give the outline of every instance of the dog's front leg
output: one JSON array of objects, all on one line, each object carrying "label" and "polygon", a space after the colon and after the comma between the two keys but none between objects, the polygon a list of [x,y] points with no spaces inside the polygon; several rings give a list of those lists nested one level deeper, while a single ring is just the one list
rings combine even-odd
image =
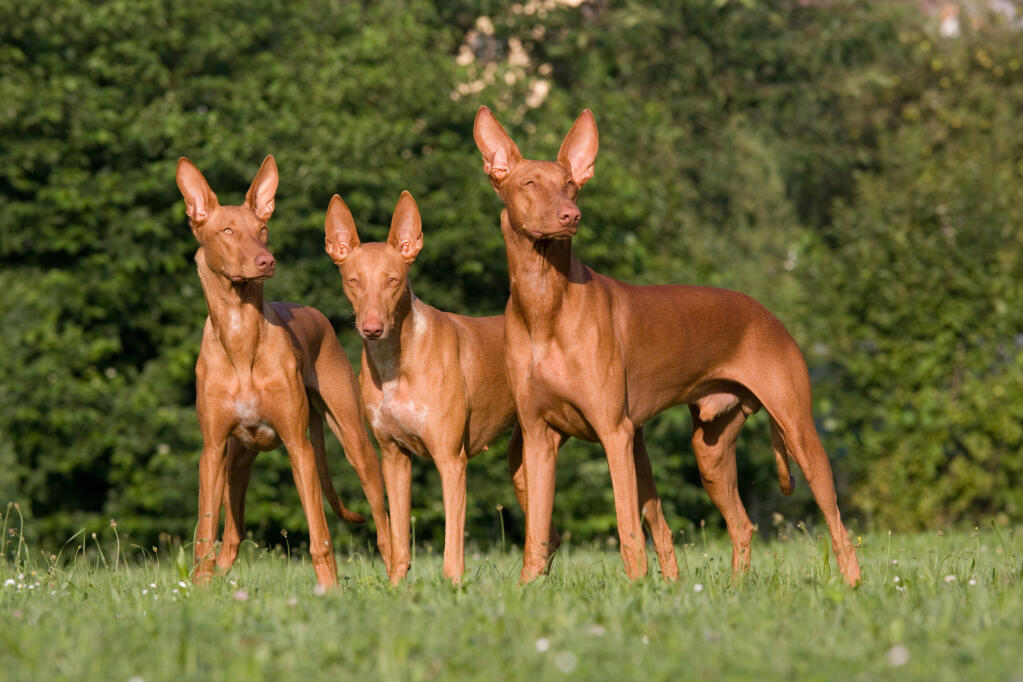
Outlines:
[{"label": "dog's front leg", "polygon": [[526,536],[524,546],[523,567],[519,578],[522,584],[530,582],[546,572],[553,550],[549,543],[555,490],[556,464],[559,448],[564,439],[563,435],[545,422],[537,420],[527,426],[523,423],[523,462],[526,491]]},{"label": "dog's front leg", "polygon": [[466,474],[467,456],[462,446],[457,446],[452,453],[434,458],[441,478],[445,519],[444,576],[456,584],[460,584],[464,569],[464,534],[466,507]]},{"label": "dog's front leg", "polygon": [[601,443],[605,449],[612,483],[620,543],[620,550],[627,576],[633,580],[643,576],[647,573],[647,561],[640,518],[637,475],[634,454],[634,427],[627,419],[615,429],[605,433],[598,433]]},{"label": "dog's front leg", "polygon": [[207,584],[213,574],[216,551],[215,544],[219,527],[219,519],[226,476],[226,444],[227,434],[212,429],[204,429],[204,446],[200,456],[199,473],[198,519],[195,538],[193,580],[197,584]]},{"label": "dog's front leg", "polygon": [[389,504],[389,537],[390,559],[388,570],[391,583],[396,585],[407,575],[410,565],[410,518],[411,496],[411,456],[400,448],[394,441],[378,437],[381,449],[381,461],[384,483]]}]

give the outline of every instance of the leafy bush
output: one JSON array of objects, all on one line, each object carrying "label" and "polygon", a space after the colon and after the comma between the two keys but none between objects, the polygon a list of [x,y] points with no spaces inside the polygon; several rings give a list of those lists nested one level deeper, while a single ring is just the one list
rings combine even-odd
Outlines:
[{"label": "leafy bush", "polygon": [[[424,214],[425,247],[412,276],[418,296],[440,308],[474,314],[499,313],[507,297],[506,265],[494,198],[472,141],[471,122],[479,103],[492,105],[528,156],[550,159],[579,109],[593,108],[603,137],[596,175],[580,201],[584,220],[575,248],[596,269],[630,281],[703,283],[740,289],[768,304],[804,346],[813,373],[822,435],[834,459],[845,516],[880,524],[917,526],[1020,511],[1021,390],[1019,177],[1020,34],[994,20],[955,40],[939,40],[913,5],[898,3],[755,3],[702,0],[555,5],[384,0],[376,3],[203,0],[187,4],[26,0],[0,10],[0,263],[0,499],[20,500],[39,538],[50,544],[116,516],[122,530],[142,543],[163,532],[189,538],[194,520],[199,433],[194,416],[194,366],[205,308],[191,260],[195,247],[172,176],[177,156],[193,158],[224,202],[237,203],[265,153],[275,153],[282,175],[270,241],[281,266],[266,295],[315,305],[331,318],[353,359],[359,347],[334,268],[322,251],[322,220],[331,193],[342,193],[367,239],[382,239],[399,191],[411,189]],[[673,409],[646,427],[647,440],[671,525],[716,518],[690,457],[688,415]],[[614,521],[604,457],[594,445],[570,443],[562,453],[555,523],[580,537],[611,533]],[[792,499],[779,494],[762,414],[739,441],[742,493],[756,521],[815,513],[804,485]],[[477,539],[499,536],[496,505],[503,505],[510,539],[522,533],[499,443],[469,467],[469,530]],[[262,455],[249,494],[250,527],[272,540],[280,529],[305,527],[285,456]],[[419,539],[438,541],[442,533],[439,484],[430,464],[416,462],[414,490]],[[355,477],[330,442],[334,478],[345,499],[364,506]]]}]

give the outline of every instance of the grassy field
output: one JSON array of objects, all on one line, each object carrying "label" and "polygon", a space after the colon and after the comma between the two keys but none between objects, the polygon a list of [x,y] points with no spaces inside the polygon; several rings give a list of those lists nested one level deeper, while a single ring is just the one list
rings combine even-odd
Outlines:
[{"label": "grassy field", "polygon": [[357,552],[339,555],[342,589],[335,594],[316,595],[310,564],[247,543],[233,574],[206,589],[193,588],[182,576],[187,552],[159,558],[139,550],[92,552],[71,560],[25,559],[9,538],[0,572],[0,680],[101,680],[105,681],[346,679],[353,680],[510,680],[813,679],[1023,680],[1023,548],[1013,529],[990,527],[971,532],[863,536],[860,554],[866,580],[857,591],[844,587],[820,537],[791,528],[769,543],[759,538],[754,547],[754,570],[741,584],[730,583],[728,542],[719,537],[677,547],[683,578],[667,585],[655,574],[632,585],[626,581],[616,552],[607,547],[563,547],[550,578],[524,588],[517,587],[518,551],[469,552],[466,585],[455,589],[440,578],[440,556],[419,551],[409,582],[395,589],[387,583],[380,563]]}]

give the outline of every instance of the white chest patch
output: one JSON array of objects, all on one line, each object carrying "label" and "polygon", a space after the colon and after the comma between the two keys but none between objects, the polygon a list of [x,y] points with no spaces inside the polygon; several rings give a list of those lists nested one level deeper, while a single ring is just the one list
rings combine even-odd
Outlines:
[{"label": "white chest patch", "polygon": [[367,405],[367,412],[370,422],[377,437],[388,437],[398,442],[406,449],[420,456],[428,456],[422,437],[430,418],[430,411],[428,406],[410,399],[398,386],[398,381],[385,383],[382,387],[383,394],[379,403],[374,406]]},{"label": "white chest patch", "polygon": [[414,339],[419,339],[426,331],[427,323],[424,315],[416,312],[414,305],[411,312],[412,319],[412,331]]},{"label": "white chest patch", "polygon": [[385,383],[383,387],[383,396],[378,409],[393,421],[400,425],[408,432],[412,434],[419,434],[427,423],[428,415],[428,410],[427,406],[410,399],[404,391],[400,390],[397,381]]},{"label": "white chest patch", "polygon": [[257,424],[261,421],[258,409],[258,403],[256,397],[251,396],[240,396],[235,399],[235,406],[236,414],[241,424],[247,426],[251,426]]}]

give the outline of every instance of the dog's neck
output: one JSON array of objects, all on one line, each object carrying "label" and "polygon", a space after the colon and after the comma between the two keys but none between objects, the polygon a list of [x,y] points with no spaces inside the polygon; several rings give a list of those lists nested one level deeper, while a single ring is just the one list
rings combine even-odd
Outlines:
[{"label": "dog's neck", "polygon": [[256,359],[256,353],[266,320],[263,305],[263,283],[253,281],[233,282],[227,277],[211,268],[206,260],[204,250],[200,246],[195,256],[199,276],[207,304],[209,319],[215,333],[227,356],[240,374],[249,374]]},{"label": "dog's neck", "polygon": [[573,270],[584,266],[572,255],[570,239],[533,240],[512,226],[507,210],[501,211],[501,227],[505,242],[509,269],[511,301],[529,329],[531,336],[545,328],[552,328],[564,300]]},{"label": "dog's neck", "polygon": [[407,284],[405,292],[398,304],[394,314],[395,320],[393,328],[386,338],[375,340],[363,339],[363,346],[368,368],[380,384],[391,382],[399,378],[410,365],[411,355],[419,343],[428,323],[423,303],[419,301],[411,289],[411,285]]}]

